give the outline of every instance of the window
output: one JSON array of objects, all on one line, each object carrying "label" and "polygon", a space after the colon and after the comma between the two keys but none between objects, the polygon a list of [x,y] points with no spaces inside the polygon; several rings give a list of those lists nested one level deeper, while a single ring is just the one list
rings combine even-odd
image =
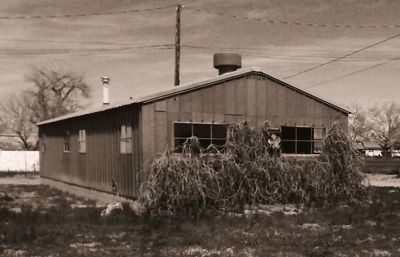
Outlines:
[{"label": "window", "polygon": [[296,127],[288,127],[284,126],[281,131],[282,145],[282,153],[295,154],[316,154],[322,152],[322,141],[325,134],[325,128]]},{"label": "window", "polygon": [[226,143],[227,127],[225,124],[218,124],[196,123],[174,123],[174,140],[175,148],[182,146],[186,139],[192,136],[196,136],[199,140],[202,147],[205,148],[212,144],[218,146],[222,146]]},{"label": "window", "polygon": [[78,137],[79,145],[79,152],[82,153],[86,153],[86,130],[84,129],[80,130],[79,131],[79,139]]},{"label": "window", "polygon": [[121,128],[121,133],[120,148],[120,152],[123,153],[132,153],[132,129],[130,125],[122,125]]},{"label": "window", "polygon": [[313,140],[314,144],[313,147],[313,152],[316,153],[320,153],[322,152],[323,144],[323,140],[325,136],[326,132],[326,129],[324,128],[314,128],[313,131]]},{"label": "window", "polygon": [[70,135],[69,130],[66,130],[64,133],[64,142],[63,146],[64,148],[64,152],[70,152]]},{"label": "window", "polygon": [[43,141],[40,145],[40,151],[44,153],[46,150],[46,146],[44,140]]}]

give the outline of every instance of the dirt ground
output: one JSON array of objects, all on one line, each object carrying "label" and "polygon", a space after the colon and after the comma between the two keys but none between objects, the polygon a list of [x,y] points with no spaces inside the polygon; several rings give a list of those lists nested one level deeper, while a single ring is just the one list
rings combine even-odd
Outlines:
[{"label": "dirt ground", "polygon": [[368,199],[365,203],[344,203],[322,208],[291,205],[283,206],[266,206],[264,212],[233,215],[221,215],[195,220],[179,220],[167,218],[158,218],[138,217],[127,208],[108,217],[100,217],[101,208],[92,201],[87,201],[40,184],[37,176],[0,177],[0,256],[53,256],[204,256],[236,256],[322,257],[337,256],[400,256],[400,179],[393,176],[370,175],[368,182],[372,186],[367,189]]},{"label": "dirt ground", "polygon": [[370,186],[381,187],[400,187],[400,178],[396,175],[375,174],[374,174],[367,174],[366,180],[366,184]]},{"label": "dirt ground", "polygon": [[0,179],[0,185],[39,185],[40,183],[40,179],[38,175],[31,175],[27,174],[29,175],[23,175],[5,176],[1,176]]}]

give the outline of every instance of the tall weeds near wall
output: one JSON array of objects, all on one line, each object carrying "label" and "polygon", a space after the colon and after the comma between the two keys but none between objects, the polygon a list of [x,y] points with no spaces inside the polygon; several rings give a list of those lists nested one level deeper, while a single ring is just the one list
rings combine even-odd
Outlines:
[{"label": "tall weeds near wall", "polygon": [[260,129],[251,128],[246,121],[229,127],[227,142],[222,150],[210,145],[207,149],[201,149],[198,139],[194,137],[187,140],[183,147],[183,153],[175,153],[168,151],[155,158],[152,164],[148,181],[142,186],[140,199],[152,212],[159,213],[166,212],[173,215],[182,214],[199,215],[209,209],[240,209],[246,204],[250,205],[282,203],[326,204],[339,201],[358,200],[362,197],[364,188],[361,183],[363,178],[360,171],[360,165],[347,137],[339,125],[335,124],[330,128],[324,141],[323,153],[319,157],[301,158],[292,158],[282,157],[267,144],[271,134],[267,123]]}]

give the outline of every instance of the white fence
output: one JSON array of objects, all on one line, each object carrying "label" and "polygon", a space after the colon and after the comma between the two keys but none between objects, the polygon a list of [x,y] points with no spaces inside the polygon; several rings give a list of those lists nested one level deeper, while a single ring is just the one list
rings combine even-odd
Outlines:
[{"label": "white fence", "polygon": [[0,151],[0,172],[39,172],[39,151]]}]

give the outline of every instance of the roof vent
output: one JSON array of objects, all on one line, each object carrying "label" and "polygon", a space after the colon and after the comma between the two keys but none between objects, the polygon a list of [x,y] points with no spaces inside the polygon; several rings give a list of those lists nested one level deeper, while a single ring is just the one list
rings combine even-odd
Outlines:
[{"label": "roof vent", "polygon": [[110,78],[108,77],[101,77],[101,79],[103,86],[103,105],[108,105],[109,103],[109,91],[108,86],[109,88]]},{"label": "roof vent", "polygon": [[219,75],[221,75],[225,73],[235,71],[239,68],[241,68],[241,55],[236,53],[215,53],[213,57],[214,67],[219,70]]}]

